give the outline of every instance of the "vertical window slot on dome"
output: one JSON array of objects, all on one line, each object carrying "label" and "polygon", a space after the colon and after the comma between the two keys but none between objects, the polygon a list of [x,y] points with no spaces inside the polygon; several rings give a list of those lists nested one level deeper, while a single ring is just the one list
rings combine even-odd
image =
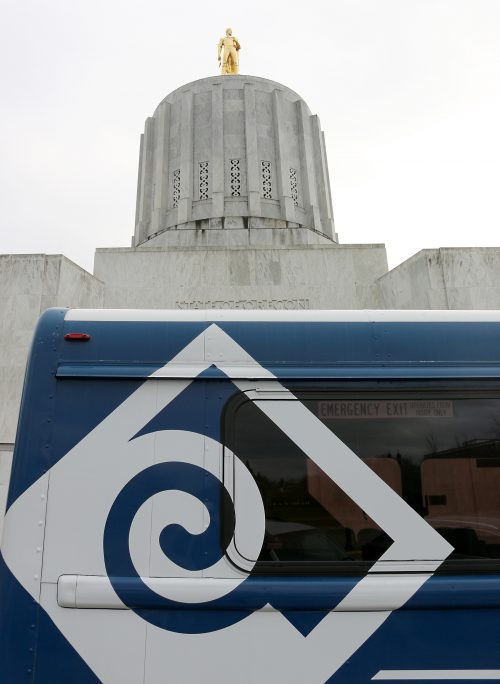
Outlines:
[{"label": "vertical window slot on dome", "polygon": [[295,206],[298,206],[298,197],[297,174],[297,170],[293,168],[290,168],[290,183],[291,197]]},{"label": "vertical window slot on dome", "polygon": [[241,194],[241,180],[240,159],[230,159],[230,191],[232,197],[239,197]]},{"label": "vertical window slot on dome", "polygon": [[174,208],[178,207],[180,196],[180,169],[176,169],[173,173],[173,206]]},{"label": "vertical window slot on dome", "polygon": [[271,162],[263,160],[261,162],[262,189],[262,194],[265,199],[272,199],[272,194],[271,171]]},{"label": "vertical window slot on dome", "polygon": [[208,182],[209,176],[209,161],[203,161],[199,163],[199,200],[208,200],[209,198]]}]

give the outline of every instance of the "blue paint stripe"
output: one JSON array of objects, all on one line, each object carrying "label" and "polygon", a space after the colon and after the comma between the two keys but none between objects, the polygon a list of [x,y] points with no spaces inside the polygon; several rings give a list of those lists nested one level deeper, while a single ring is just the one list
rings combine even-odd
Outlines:
[{"label": "blue paint stripe", "polygon": [[[232,322],[217,324],[265,367],[324,367],[338,362],[355,365],[361,364],[436,363],[460,366],[489,365],[500,365],[500,322],[390,323]],[[137,362],[144,364],[161,365],[172,358],[174,350],[181,348],[207,327],[210,323],[190,322],[89,322],[81,323],[64,321],[64,332],[87,332],[93,338],[87,343],[63,342],[59,362],[66,364],[83,361],[110,364],[119,361],[128,365]]]},{"label": "blue paint stripe", "polygon": [[[469,365],[460,367],[443,364],[427,364],[423,363],[416,366],[361,366],[355,367],[338,364],[327,367],[296,367],[266,366],[275,376],[284,379],[367,379],[379,378],[384,379],[449,379],[500,378],[500,365],[480,366]],[[158,370],[158,364],[149,365],[141,364],[134,365],[110,364],[60,364],[57,369],[56,377],[75,378],[91,377],[96,378],[134,378],[145,379]],[[217,368],[213,367],[204,372],[203,377],[208,379],[212,378],[220,379],[220,372]],[[175,378],[191,378],[192,374],[186,373],[175,374]],[[242,368],[241,378],[249,377],[249,368]]]},{"label": "blue paint stripe", "polygon": [[[264,602],[268,602],[280,611],[315,611],[330,610],[340,602],[359,581],[361,577],[340,578],[311,576],[307,577],[254,577],[247,579],[223,606],[218,606],[217,610],[241,611],[258,610]],[[403,608],[407,610],[494,609],[500,608],[500,576],[431,577]],[[113,577],[112,583],[124,602],[131,607],[150,609],[159,608],[164,601],[160,596],[157,601],[153,592],[142,590],[143,584],[138,578]],[[185,603],[176,605],[179,610],[204,610],[203,604],[193,604]],[[214,608],[209,601],[206,606],[207,611]],[[387,583],[390,591],[391,580],[389,576]]]}]

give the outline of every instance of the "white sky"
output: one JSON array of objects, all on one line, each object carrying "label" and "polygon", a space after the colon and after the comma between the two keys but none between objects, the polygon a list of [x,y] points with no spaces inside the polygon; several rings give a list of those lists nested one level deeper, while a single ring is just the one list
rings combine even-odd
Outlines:
[{"label": "white sky", "polygon": [[337,231],[342,243],[386,242],[391,268],[426,246],[500,246],[500,0],[275,0],[225,3],[157,0],[2,0],[0,18],[0,131],[1,253],[62,253],[91,272],[95,247],[129,246],[134,222],[139,140],[146,119],[165,95],[188,81],[217,74],[217,41],[229,25],[241,43],[241,72],[276,80],[297,91],[320,118],[326,137]]}]

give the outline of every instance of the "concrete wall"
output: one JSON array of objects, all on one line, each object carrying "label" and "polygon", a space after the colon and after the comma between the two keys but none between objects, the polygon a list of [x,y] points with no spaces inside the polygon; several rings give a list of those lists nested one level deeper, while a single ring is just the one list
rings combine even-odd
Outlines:
[{"label": "concrete wall", "polygon": [[101,306],[103,301],[103,284],[93,276],[63,256],[59,255],[0,255],[0,384],[1,392],[0,415],[0,443],[13,443],[14,439],[26,361],[36,322],[45,309],[55,306]]},{"label": "concrete wall", "polygon": [[469,310],[492,309],[500,309],[500,248],[443,248],[423,250],[378,279],[380,309],[465,309]]},{"label": "concrete wall", "polygon": [[322,309],[337,308],[341,309],[372,308],[377,305],[378,291],[374,281],[388,270],[384,245],[339,245],[330,244],[276,248],[249,246],[237,249],[205,248],[98,249],[95,258],[95,275],[106,282],[104,307],[115,308],[313,308]]}]

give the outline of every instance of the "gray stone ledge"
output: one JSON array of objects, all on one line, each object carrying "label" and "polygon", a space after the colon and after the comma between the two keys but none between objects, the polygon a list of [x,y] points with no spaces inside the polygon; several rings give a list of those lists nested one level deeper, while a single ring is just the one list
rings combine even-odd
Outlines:
[{"label": "gray stone ledge", "polygon": [[225,246],[209,246],[205,245],[195,246],[167,247],[141,246],[136,248],[126,247],[111,247],[97,248],[95,253],[118,252],[138,253],[141,254],[149,252],[157,253],[209,251],[231,252],[234,251],[264,251],[266,252],[279,250],[284,251],[290,250],[291,251],[298,250],[302,251],[331,249],[339,251],[358,250],[385,249],[385,243],[361,244],[344,244],[332,243],[330,244],[286,245],[261,246],[251,245],[231,247]]}]

